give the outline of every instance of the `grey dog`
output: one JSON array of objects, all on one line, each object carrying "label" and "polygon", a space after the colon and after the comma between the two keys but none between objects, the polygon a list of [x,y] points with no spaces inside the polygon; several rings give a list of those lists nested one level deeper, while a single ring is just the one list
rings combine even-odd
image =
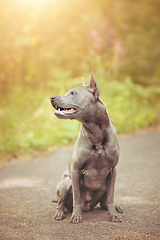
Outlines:
[{"label": "grey dog", "polygon": [[119,145],[116,131],[113,122],[109,116],[108,111],[104,103],[99,97],[99,91],[92,72],[91,78],[89,84],[85,85],[82,77],[82,86],[72,89],[63,96],[57,96],[51,97],[51,104],[56,109],[55,114],[59,119],[75,119],[81,122],[80,132],[71,155],[68,162],[68,170],[63,175],[62,179],[57,187],[58,204],[55,216],[55,220],[61,220],[65,218],[64,208],[73,212],[69,222],[78,223],[82,222],[82,211],[88,211],[94,208],[99,202],[101,207],[109,212],[111,221],[119,222],[123,219],[119,213],[122,212],[121,207],[114,207],[114,190],[116,175],[116,168],[119,158]]}]

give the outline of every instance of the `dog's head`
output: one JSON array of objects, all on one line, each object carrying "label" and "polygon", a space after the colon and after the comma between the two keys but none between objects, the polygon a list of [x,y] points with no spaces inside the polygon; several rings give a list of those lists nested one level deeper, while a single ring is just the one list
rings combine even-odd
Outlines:
[{"label": "dog's head", "polygon": [[101,101],[99,99],[99,91],[96,82],[92,73],[90,81],[88,85],[84,85],[83,77],[82,80],[82,85],[81,87],[77,87],[69,91],[63,96],[54,96],[50,98],[52,106],[56,109],[55,114],[58,118],[63,119],[74,119],[78,120],[82,122],[86,119],[86,122],[90,114],[93,114],[94,109],[93,104],[96,104],[97,101]]}]

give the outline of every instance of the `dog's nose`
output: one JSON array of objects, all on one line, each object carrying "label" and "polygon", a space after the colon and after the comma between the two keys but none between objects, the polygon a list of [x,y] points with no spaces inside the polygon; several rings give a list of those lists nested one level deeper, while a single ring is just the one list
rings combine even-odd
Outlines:
[{"label": "dog's nose", "polygon": [[50,98],[50,101],[53,102],[56,98],[56,96],[54,96]]}]

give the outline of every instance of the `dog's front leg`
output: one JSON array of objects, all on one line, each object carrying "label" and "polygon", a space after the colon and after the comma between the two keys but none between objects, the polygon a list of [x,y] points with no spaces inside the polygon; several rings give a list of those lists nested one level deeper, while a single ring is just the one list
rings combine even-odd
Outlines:
[{"label": "dog's front leg", "polygon": [[82,218],[81,203],[80,189],[79,180],[80,176],[79,169],[72,169],[71,172],[72,185],[73,197],[73,212],[71,217],[70,220],[71,223],[80,223],[82,222]]},{"label": "dog's front leg", "polygon": [[[114,202],[114,191],[116,176],[116,171],[115,167],[114,167],[109,174],[109,176],[107,178],[107,205],[108,211],[110,215],[111,221],[116,222],[121,222],[122,220],[122,218],[120,214],[119,215],[115,209]],[[122,211],[117,211],[119,212],[123,211],[119,208]]]}]

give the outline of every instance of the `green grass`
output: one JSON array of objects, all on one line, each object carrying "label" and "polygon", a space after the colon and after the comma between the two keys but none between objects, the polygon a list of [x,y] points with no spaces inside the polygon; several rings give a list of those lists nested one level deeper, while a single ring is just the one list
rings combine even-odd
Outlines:
[{"label": "green grass", "polygon": [[[56,78],[45,85],[35,89],[30,89],[15,87],[13,91],[0,97],[1,102],[0,115],[1,122],[0,127],[0,155],[2,159],[7,157],[9,158],[16,155],[27,154],[32,154],[32,151],[46,151],[53,146],[72,143],[76,140],[78,133],[80,124],[78,121],[70,120],[59,120],[54,115],[54,110],[50,103],[50,97],[54,95],[61,95],[70,89],[81,84],[81,79],[71,79],[67,76],[59,78],[59,76]],[[128,78],[122,83],[115,80],[109,82],[95,75],[100,92],[100,96],[108,108],[110,116],[114,122],[118,133],[128,132],[154,124],[159,121],[160,115],[160,88],[156,87],[145,88],[140,86],[134,85]],[[89,76],[85,77],[85,82],[88,83]]]}]

